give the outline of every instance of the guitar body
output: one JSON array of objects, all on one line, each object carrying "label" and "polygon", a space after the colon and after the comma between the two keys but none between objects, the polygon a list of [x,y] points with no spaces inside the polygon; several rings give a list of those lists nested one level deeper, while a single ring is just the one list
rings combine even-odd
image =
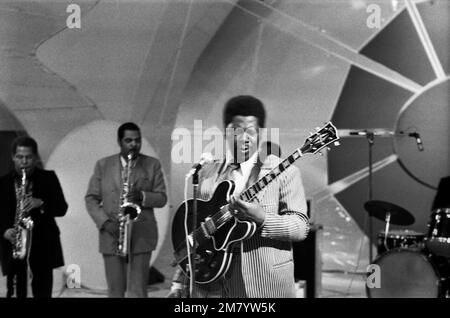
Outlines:
[{"label": "guitar body", "polygon": [[[228,201],[234,190],[234,182],[228,180],[220,183],[217,187],[212,197],[209,201],[197,200],[197,223],[194,229],[199,229],[196,235],[196,241],[197,245],[196,249],[197,259],[195,266],[196,273],[195,278],[196,283],[203,284],[211,283],[219,278],[227,271],[232,259],[232,255],[231,250],[234,242],[238,242],[251,236],[256,232],[256,224],[252,222],[242,221],[230,216],[226,209]],[[188,227],[189,233],[193,232],[194,228],[192,224],[193,200],[191,199],[182,203],[177,210],[172,225],[172,239],[176,261],[184,273],[190,275],[187,271],[188,265],[188,257],[184,227],[186,204],[188,209]],[[221,227],[205,230],[205,223],[213,217],[222,216],[229,220],[220,224]]]}]

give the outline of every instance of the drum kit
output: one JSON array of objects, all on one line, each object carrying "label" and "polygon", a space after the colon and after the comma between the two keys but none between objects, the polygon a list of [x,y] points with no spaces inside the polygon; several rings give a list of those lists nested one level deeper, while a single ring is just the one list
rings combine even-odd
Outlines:
[{"label": "drum kit", "polygon": [[377,234],[377,258],[371,263],[379,266],[380,272],[380,286],[365,289],[369,298],[450,298],[450,208],[438,209],[431,213],[426,234],[410,230],[388,230],[391,224],[403,226],[408,226],[415,222],[414,216],[403,208],[389,202],[370,200],[363,205],[370,215],[385,222],[385,230]]}]

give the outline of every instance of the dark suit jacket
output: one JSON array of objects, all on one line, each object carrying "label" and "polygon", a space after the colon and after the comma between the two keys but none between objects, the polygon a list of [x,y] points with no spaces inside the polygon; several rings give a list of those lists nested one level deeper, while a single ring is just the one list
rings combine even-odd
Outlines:
[{"label": "dark suit jacket", "polygon": [[441,178],[438,188],[437,192],[432,205],[432,210],[433,210],[441,208],[450,208],[450,177]]},{"label": "dark suit jacket", "polygon": [[[138,158],[135,166],[132,170],[130,180],[134,188],[140,191],[144,192],[144,201],[141,206],[141,214],[133,224],[131,239],[131,249],[133,254],[150,252],[156,248],[158,238],[158,234],[156,220],[154,213],[154,208],[163,207],[167,201],[166,189],[160,162],[155,158],[140,154]],[[97,162],[86,193],[85,198],[86,207],[89,214],[95,223],[98,229],[101,229],[105,221],[109,219],[114,219],[118,216],[120,204],[120,194],[123,186],[121,178],[121,163],[119,153],[102,159]],[[99,231],[99,249],[100,253],[110,255],[115,253],[117,246],[117,240],[112,235],[105,231]]]},{"label": "dark suit jacket", "polygon": [[[36,168],[32,175],[28,178],[33,182],[33,197],[41,199],[44,203],[42,209],[35,209],[29,212],[34,222],[34,226],[32,234],[32,243],[29,256],[31,267],[35,266],[47,268],[56,268],[64,265],[63,254],[60,239],[60,232],[54,217],[64,216],[67,210],[68,206],[66,202],[58,179],[55,172]],[[3,236],[4,232],[9,228],[14,227],[14,222],[16,210],[16,199],[14,183],[15,171],[11,172],[0,178],[0,237],[1,261],[3,274],[6,275],[10,272],[10,265],[12,258],[12,245]]]}]

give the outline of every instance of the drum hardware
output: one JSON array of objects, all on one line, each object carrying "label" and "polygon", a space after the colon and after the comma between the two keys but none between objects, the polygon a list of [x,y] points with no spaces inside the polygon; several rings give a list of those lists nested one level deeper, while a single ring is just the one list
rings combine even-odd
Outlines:
[{"label": "drum hardware", "polygon": [[377,251],[379,255],[389,250],[396,248],[408,248],[423,249],[424,245],[425,234],[418,232],[406,229],[407,230],[393,230],[389,232],[379,232],[377,238]]},{"label": "drum hardware", "polygon": [[384,232],[378,233],[378,257],[371,263],[380,266],[381,288],[370,288],[366,286],[367,296],[373,298],[393,298],[397,297],[406,298],[414,297],[427,298],[450,298],[450,208],[434,210],[432,214],[428,226],[427,236],[426,234],[408,230],[389,230],[392,224],[405,226],[413,224],[415,220],[414,216],[403,208],[388,202],[371,200],[366,202],[364,206],[369,215],[385,222]]},{"label": "drum hardware", "polygon": [[389,228],[391,215],[390,212],[386,212],[386,217],[385,221],[386,225],[385,227],[384,244],[385,248],[388,249],[387,244],[387,236],[389,232]]},{"label": "drum hardware", "polygon": [[[390,230],[390,225],[412,225],[415,221],[414,216],[403,208],[388,202],[371,200],[366,202],[364,206],[370,215],[385,222],[385,231],[378,234],[378,257],[371,263],[380,266],[381,288],[369,288],[366,284],[366,291],[369,298],[410,298],[414,297],[427,298],[449,297],[449,290],[450,264],[449,260],[439,256],[443,256],[447,250],[450,257],[450,231],[442,230],[447,227],[443,225],[442,221],[450,220],[450,208],[444,217],[442,211],[433,214],[432,223],[430,221],[427,238],[424,233],[407,230]],[[428,252],[424,247],[424,242],[427,242]]]},{"label": "drum hardware", "polygon": [[450,258],[450,208],[444,208],[442,209],[438,209],[433,211],[430,218],[430,222],[428,224],[428,232],[425,241],[426,246],[429,251],[437,256],[441,256],[446,258]]},{"label": "drum hardware", "polygon": [[409,212],[403,208],[399,206],[392,203],[387,202],[378,200],[370,200],[365,203],[364,207],[369,214],[369,215],[374,217],[385,222],[384,240],[384,244],[385,250],[389,250],[388,243],[388,238],[389,230],[391,223],[397,225],[410,225],[414,223],[415,219],[413,215]]}]

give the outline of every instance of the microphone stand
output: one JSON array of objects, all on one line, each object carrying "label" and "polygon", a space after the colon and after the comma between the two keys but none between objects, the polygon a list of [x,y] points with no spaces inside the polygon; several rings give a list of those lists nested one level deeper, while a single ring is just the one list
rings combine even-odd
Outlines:
[{"label": "microphone stand", "polygon": [[[384,129],[373,129],[372,131],[364,130],[355,131],[347,130],[340,130],[341,137],[346,135],[347,136],[365,136],[368,142],[368,159],[369,163],[368,167],[369,171],[368,178],[369,185],[368,186],[368,198],[370,202],[372,200],[373,184],[372,180],[373,170],[373,161],[372,156],[373,152],[374,138],[376,136],[388,137],[393,136],[405,136],[414,137],[418,146],[419,151],[423,151],[423,146],[418,132],[407,133],[403,131],[395,132]],[[369,263],[372,263],[373,258],[372,255],[372,247],[373,241],[372,236],[373,226],[371,213],[369,211],[369,242],[370,246],[369,251]],[[385,236],[387,236],[387,232],[389,228],[389,224],[391,216],[389,213],[386,217],[385,223],[386,222]]]},{"label": "microphone stand", "polygon": [[[368,144],[368,200],[371,201],[373,197],[373,153],[374,139],[376,135],[381,136],[391,136],[396,134],[388,130],[382,129],[375,129],[371,131],[366,130],[354,131],[341,131],[344,133],[340,135],[355,136],[365,136],[367,140]],[[373,240],[372,236],[373,228],[372,216],[369,211],[369,264],[372,263],[373,257]]]},{"label": "microphone stand", "polygon": [[[368,156],[369,164],[368,169],[369,167],[368,183],[369,181],[368,190],[368,200],[371,201],[372,199],[373,186],[372,185],[372,175],[373,173],[372,168],[373,164],[372,153],[373,155],[374,136],[375,136],[373,132],[367,132],[366,134],[366,138],[368,142]],[[369,215],[369,264],[371,264],[373,259],[372,253],[373,245],[372,247],[373,242],[372,233],[373,235],[372,222],[372,216],[370,212]]]},{"label": "microphone stand", "polygon": [[[373,152],[374,138],[377,132],[371,131],[365,131],[365,135],[368,142],[369,147],[368,151],[369,169],[369,173],[368,177],[369,181],[368,192],[368,198],[370,202],[372,200],[373,184],[372,180],[373,170],[373,161],[372,156]],[[420,140],[420,136],[417,132],[411,133],[406,133],[402,131],[398,132],[384,132],[382,131],[377,133],[380,135],[403,136],[415,137],[416,141],[420,152],[424,150]],[[372,233],[373,231],[372,226],[373,226],[371,213],[369,211],[369,246],[370,244],[369,253],[369,263],[372,263],[373,259],[372,252],[372,247],[373,242]],[[386,224],[385,233],[384,244],[387,245],[387,236],[389,228],[391,216],[390,212],[388,212],[385,220]]]},{"label": "microphone stand", "polygon": [[[373,184],[372,180],[373,174],[373,153],[374,139],[375,135],[392,135],[392,133],[383,130],[375,131],[362,130],[364,131],[349,131],[343,134],[350,136],[365,136],[367,140],[368,144],[368,173],[369,171],[368,178],[368,200],[371,201],[373,196]],[[372,233],[373,231],[372,216],[369,211],[369,264],[371,264],[373,259],[372,245],[373,243]]]},{"label": "microphone stand", "polygon": [[[199,177],[198,175],[199,169],[196,169],[194,174],[192,176],[193,193],[192,204],[192,251],[190,255],[191,263],[191,268],[192,272],[190,274],[191,284],[189,285],[193,286],[195,282],[196,264],[197,257],[196,256],[196,244],[195,231],[197,223],[197,201],[198,195]],[[192,299],[192,294],[188,296]],[[190,292],[192,293],[192,289]],[[189,244],[189,242],[186,243]]]},{"label": "microphone stand", "polygon": [[[203,153],[201,161],[194,166],[186,176],[192,176],[193,191],[192,206],[192,250],[188,253],[188,257],[191,271],[190,275],[190,293],[189,297],[193,297],[192,296],[193,287],[195,283],[196,269],[196,261],[200,258],[197,255],[196,250],[197,244],[195,235],[195,231],[197,227],[197,217],[198,211],[197,204],[199,181],[199,171],[205,163],[213,160],[211,153]],[[187,237],[187,242],[186,242],[189,252],[189,237]]]}]

